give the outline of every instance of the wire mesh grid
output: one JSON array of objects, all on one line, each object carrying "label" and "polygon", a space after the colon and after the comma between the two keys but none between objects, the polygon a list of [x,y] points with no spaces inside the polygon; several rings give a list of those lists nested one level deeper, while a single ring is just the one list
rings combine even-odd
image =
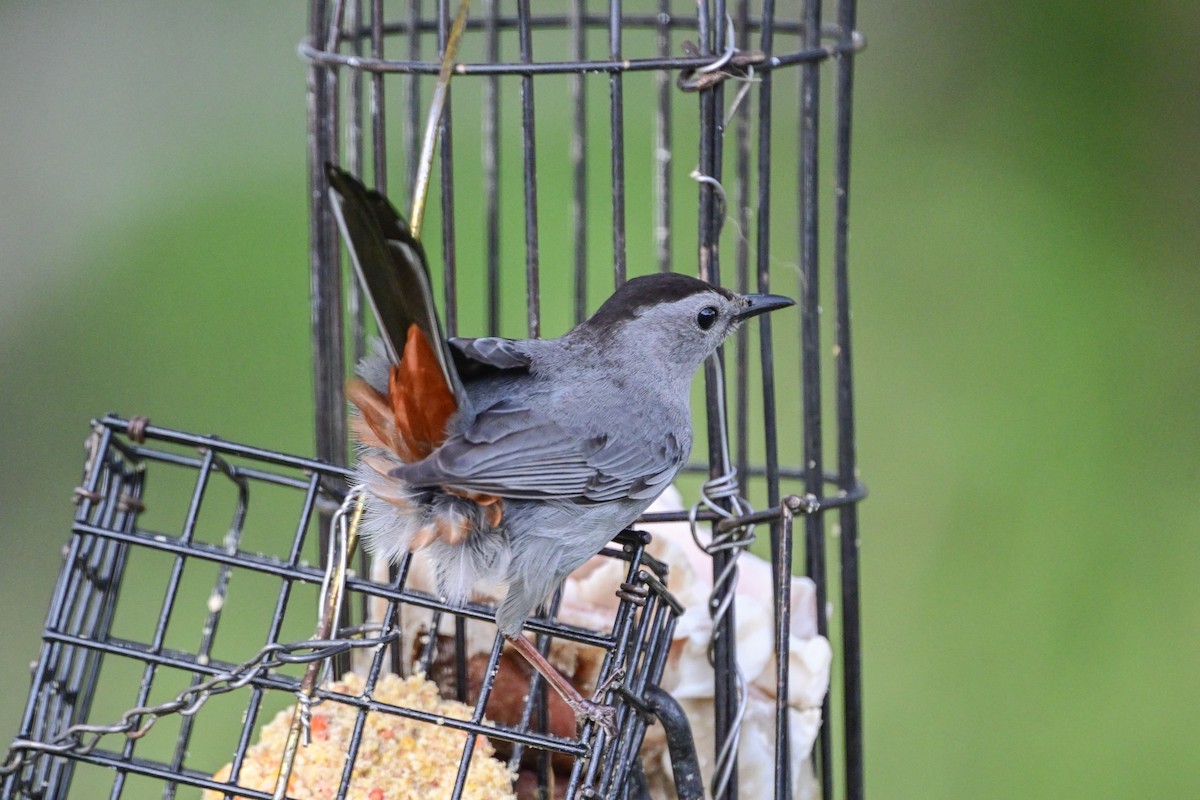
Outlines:
[{"label": "wire mesh grid", "polygon": [[[698,516],[716,524],[712,546],[715,702],[712,796],[738,797],[738,737],[745,710],[737,649],[736,561],[753,540],[749,522],[769,524],[775,603],[774,797],[793,796],[797,769],[788,722],[790,595],[788,576],[798,569],[816,581],[817,630],[836,644],[835,684],[821,707],[823,725],[813,750],[819,790],[825,797],[863,795],[857,503],[865,494],[856,466],[849,308],[848,229],[853,56],[863,48],[854,1],[801,0],[782,8],[770,0],[538,3],[485,0],[474,5],[454,62],[452,89],[437,129],[439,151],[424,242],[437,272],[449,335],[554,336],[585,317],[601,298],[632,275],[657,270],[688,272],[742,291],[797,290],[801,309],[799,327],[766,317],[705,368],[702,431],[684,488],[701,499]],[[362,355],[367,321],[357,289],[342,273],[337,234],[325,197],[324,163],[337,162],[400,201],[418,186],[420,135],[431,90],[449,41],[455,3],[313,0],[302,56],[309,61],[311,244],[318,453],[333,462],[346,458],[345,416],[340,388],[349,364]],[[685,520],[682,513],[653,515],[656,520]]]},{"label": "wire mesh grid", "polygon": [[[75,491],[79,508],[51,605],[21,730],[1,771],[4,798],[141,797],[273,797],[274,771],[262,773],[251,746],[260,725],[303,692],[305,667],[354,652],[361,682],[323,683],[306,709],[313,738],[329,735],[312,721],[337,704],[353,725],[332,768],[339,796],[370,796],[372,776],[359,774],[371,758],[375,777],[384,769],[364,731],[369,712],[384,721],[407,719],[416,739],[431,747],[421,727],[459,730],[460,770],[430,787],[432,796],[500,796],[468,790],[470,774],[481,768],[475,750],[506,756],[503,782],[523,768],[546,783],[551,759],[558,760],[568,795],[615,796],[629,781],[650,711],[678,608],[663,585],[663,567],[643,551],[646,538],[628,531],[601,555],[622,565],[621,601],[610,631],[583,630],[547,617],[530,622],[545,650],[560,645],[594,653],[598,683],[615,674],[625,677],[610,699],[617,707],[621,739],[605,739],[590,722],[579,736],[547,733],[545,693],[529,691],[529,679],[506,657],[485,606],[452,607],[412,586],[408,561],[390,583],[348,575],[348,605],[366,609],[370,601],[386,608],[372,623],[351,619],[331,636],[310,638],[325,570],[307,559],[316,555],[315,518],[342,500],[346,471],[318,462],[109,416],[94,425],[83,484]],[[394,705],[380,683],[388,663],[436,678],[443,692],[466,702],[460,712]],[[468,626],[491,639],[485,665],[467,664],[461,641]],[[253,549],[280,540],[279,529],[291,530],[278,553]],[[262,631],[247,642],[247,630]]]}]

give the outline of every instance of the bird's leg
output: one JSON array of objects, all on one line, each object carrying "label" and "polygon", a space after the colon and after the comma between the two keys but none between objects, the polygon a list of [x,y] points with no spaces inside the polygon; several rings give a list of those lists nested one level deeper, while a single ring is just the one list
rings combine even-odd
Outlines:
[{"label": "bird's leg", "polygon": [[562,698],[574,713],[578,723],[585,719],[589,719],[600,725],[611,738],[616,736],[616,712],[614,708],[597,701],[602,693],[608,689],[608,682],[601,686],[592,700],[585,699],[566,677],[549,662],[528,639],[519,634],[505,637],[531,666],[539,672]]}]

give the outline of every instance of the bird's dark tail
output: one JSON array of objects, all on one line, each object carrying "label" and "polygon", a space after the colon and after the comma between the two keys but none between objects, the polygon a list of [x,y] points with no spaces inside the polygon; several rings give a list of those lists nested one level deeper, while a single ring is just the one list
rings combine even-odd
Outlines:
[{"label": "bird's dark tail", "polygon": [[352,431],[362,448],[357,474],[372,496],[365,534],[372,551],[394,560],[404,552],[437,542],[444,548],[463,546],[471,532],[493,531],[501,524],[503,505],[497,497],[468,492],[439,494],[418,491],[388,476],[394,467],[424,459],[446,440],[448,420],[459,410],[469,410],[469,401],[438,321],[424,250],[405,221],[385,197],[333,165],[327,164],[331,203],[366,298],[376,318],[390,365],[369,380],[353,379],[346,387],[347,398],[358,410],[351,420]]},{"label": "bird's dark tail", "polygon": [[353,176],[331,164],[326,164],[333,210],[367,300],[375,316],[389,356],[393,363],[400,363],[411,344],[413,326],[424,337],[426,348],[441,376],[441,380],[459,407],[465,406],[467,399],[438,319],[424,250],[404,219],[383,194],[367,188]]},{"label": "bird's dark tail", "polygon": [[371,439],[370,445],[389,448],[406,463],[424,458],[444,440],[447,420],[458,410],[467,406],[468,400],[443,335],[437,315],[424,250],[405,221],[386,198],[330,163],[326,165],[332,207],[366,298],[374,314],[392,365],[386,393],[357,380],[347,387],[348,397],[360,411],[362,424],[355,426],[360,440]]}]

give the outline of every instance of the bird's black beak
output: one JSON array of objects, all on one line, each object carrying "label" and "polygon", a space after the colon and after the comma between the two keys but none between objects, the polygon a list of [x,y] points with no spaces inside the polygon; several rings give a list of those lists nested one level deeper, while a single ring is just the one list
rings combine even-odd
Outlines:
[{"label": "bird's black beak", "polygon": [[751,294],[742,296],[748,302],[744,308],[733,315],[734,321],[742,321],[764,313],[794,305],[794,301],[786,296],[767,294]]}]

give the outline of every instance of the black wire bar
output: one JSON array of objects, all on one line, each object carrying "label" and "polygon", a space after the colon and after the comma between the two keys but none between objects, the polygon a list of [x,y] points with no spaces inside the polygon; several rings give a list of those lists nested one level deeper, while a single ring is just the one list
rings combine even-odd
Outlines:
[{"label": "black wire bar", "polygon": [[[633,59],[620,59],[615,57],[607,60],[479,63],[461,63],[454,68],[457,75],[542,75],[593,72],[621,73],[700,68],[712,62],[701,57],[652,57]],[[440,62],[388,60],[333,53],[302,43],[298,49],[301,56],[312,62],[326,66],[338,66],[375,73],[390,73],[436,75],[440,69]],[[837,41],[827,46],[814,45],[805,49],[765,58],[751,56],[739,58],[735,65],[752,63],[763,71],[804,63],[824,61],[838,56],[855,54],[865,48],[865,39],[852,35],[845,41]],[[531,17],[517,16],[517,28],[528,31],[532,26],[522,28],[520,21]],[[840,32],[825,28],[832,38],[840,38]]]},{"label": "black wire bar", "polygon": [[[824,797],[863,798],[863,719],[857,504],[866,494],[857,471],[851,366],[848,233],[853,58],[866,44],[856,27],[856,0],[807,0],[781,8],[774,0],[565,0],[561,4],[484,0],[472,7],[452,84],[458,87],[441,123],[438,164],[442,297],[449,330],[466,335],[558,335],[557,320],[581,321],[599,300],[594,288],[655,269],[689,272],[743,291],[795,293],[800,313],[761,316],[705,368],[704,443],[682,477],[704,482],[711,507],[646,515],[643,522],[704,520],[733,546],[713,549],[713,578],[724,575],[750,541],[749,525],[769,526],[775,608],[774,797],[790,797],[797,780],[788,708],[791,575],[799,570],[816,583],[817,630],[834,644],[833,678],[811,758]],[[335,235],[319,166],[333,160],[361,175],[369,163],[376,187],[387,186],[385,85],[405,88],[399,126],[411,185],[419,126],[425,121],[421,77],[438,73],[452,6],[447,0],[372,1],[369,13],[338,11],[346,2],[313,1],[310,35],[299,47],[310,68],[312,221],[314,304],[339,301],[325,281],[342,282],[336,248],[317,247]],[[737,604],[732,602],[715,622],[715,752],[706,755],[723,770],[707,787],[720,800],[740,797],[736,748],[720,750],[738,736],[743,695],[736,651]],[[342,464],[346,441],[327,436],[334,416],[342,426],[347,356],[322,350],[362,336],[361,314],[346,314],[353,331],[327,330],[344,317],[314,312],[319,458]],[[568,794],[586,791],[619,798],[634,789],[596,781],[612,766],[635,781],[640,730],[573,771]],[[658,621],[623,645],[619,618],[608,652],[629,652],[654,675],[663,649]],[[529,726],[545,716],[536,684],[523,712]],[[398,588],[373,591],[402,606],[422,604]],[[520,285],[525,289],[520,315],[503,299]],[[650,711],[630,699],[628,719],[648,719]],[[541,620],[530,627],[549,636],[566,634]],[[458,620],[484,618],[487,610],[465,609]],[[566,257],[547,255],[560,239],[568,243]],[[631,682],[649,692],[653,681],[638,673]],[[662,599],[641,612],[657,621]],[[762,504],[757,511],[742,504],[738,492]],[[718,582],[715,604],[734,589]],[[822,307],[833,309],[832,325],[822,321]],[[478,229],[480,257],[469,256]],[[464,621],[452,626],[461,646]],[[551,287],[570,287],[563,296],[549,294]]]}]

